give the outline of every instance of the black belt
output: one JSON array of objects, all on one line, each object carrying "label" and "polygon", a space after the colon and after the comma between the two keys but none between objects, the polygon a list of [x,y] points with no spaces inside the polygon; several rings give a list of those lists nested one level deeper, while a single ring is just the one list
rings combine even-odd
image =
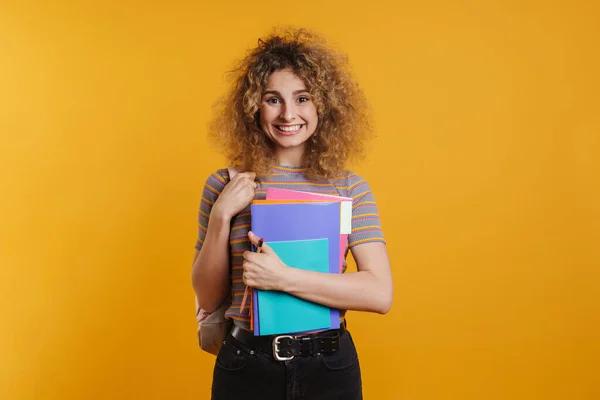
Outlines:
[{"label": "black belt", "polygon": [[337,329],[324,331],[304,336],[282,335],[255,336],[252,331],[241,328],[234,324],[230,334],[237,340],[252,350],[259,350],[266,354],[272,355],[277,361],[285,361],[293,359],[296,356],[310,356],[335,353],[339,349],[340,337],[346,330],[345,322]]}]

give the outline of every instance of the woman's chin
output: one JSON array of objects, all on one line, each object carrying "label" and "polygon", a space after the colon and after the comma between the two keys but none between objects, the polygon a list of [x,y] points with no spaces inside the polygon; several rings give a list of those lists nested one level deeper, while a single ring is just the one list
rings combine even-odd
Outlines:
[{"label": "woman's chin", "polygon": [[306,144],[306,139],[298,137],[285,137],[283,138],[278,138],[274,140],[274,144],[279,148],[290,149],[298,147],[300,147],[304,148],[305,142]]}]

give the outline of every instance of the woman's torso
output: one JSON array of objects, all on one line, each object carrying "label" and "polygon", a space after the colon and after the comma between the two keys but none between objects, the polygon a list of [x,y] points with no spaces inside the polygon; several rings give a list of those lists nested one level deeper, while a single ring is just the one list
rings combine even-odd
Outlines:
[{"label": "woman's torso", "polygon": [[[226,317],[233,319],[236,324],[245,329],[250,329],[250,308],[246,306],[241,312],[240,307],[246,287],[242,280],[243,268],[243,253],[251,249],[248,233],[251,227],[250,205],[232,220],[230,239],[230,253],[232,304],[226,313]],[[331,180],[319,180],[307,179],[304,174],[306,168],[274,166],[272,176],[259,178],[259,184],[255,196],[255,200],[265,200],[267,188],[274,188],[295,190],[330,195],[347,196],[348,178],[348,173]],[[342,273],[346,270],[345,256],[342,265]],[[345,311],[341,311],[340,317],[343,321]]]}]

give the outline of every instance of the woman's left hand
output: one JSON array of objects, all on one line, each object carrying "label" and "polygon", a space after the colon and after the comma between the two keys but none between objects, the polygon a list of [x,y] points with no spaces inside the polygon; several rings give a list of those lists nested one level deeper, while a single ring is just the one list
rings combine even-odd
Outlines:
[{"label": "woman's left hand", "polygon": [[[282,284],[282,280],[286,272],[289,267],[284,264],[273,250],[264,242],[260,253],[256,252],[247,251],[243,253],[244,260],[243,265],[243,281],[247,286],[264,290],[281,290]],[[250,231],[248,235],[251,242],[258,248],[260,238]]]}]

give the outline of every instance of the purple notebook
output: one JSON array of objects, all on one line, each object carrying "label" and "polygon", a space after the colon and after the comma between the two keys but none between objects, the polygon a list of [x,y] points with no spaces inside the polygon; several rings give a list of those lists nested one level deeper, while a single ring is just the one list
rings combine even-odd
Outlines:
[{"label": "purple notebook", "polygon": [[[340,229],[341,207],[340,202],[325,202],[309,203],[251,204],[252,231],[267,242],[287,241],[317,239],[328,239],[329,251],[329,273],[340,273]],[[257,291],[253,290],[254,335],[260,335],[260,328],[258,322],[259,309]],[[330,329],[337,329],[340,325],[340,313],[338,309],[330,308]]]}]

